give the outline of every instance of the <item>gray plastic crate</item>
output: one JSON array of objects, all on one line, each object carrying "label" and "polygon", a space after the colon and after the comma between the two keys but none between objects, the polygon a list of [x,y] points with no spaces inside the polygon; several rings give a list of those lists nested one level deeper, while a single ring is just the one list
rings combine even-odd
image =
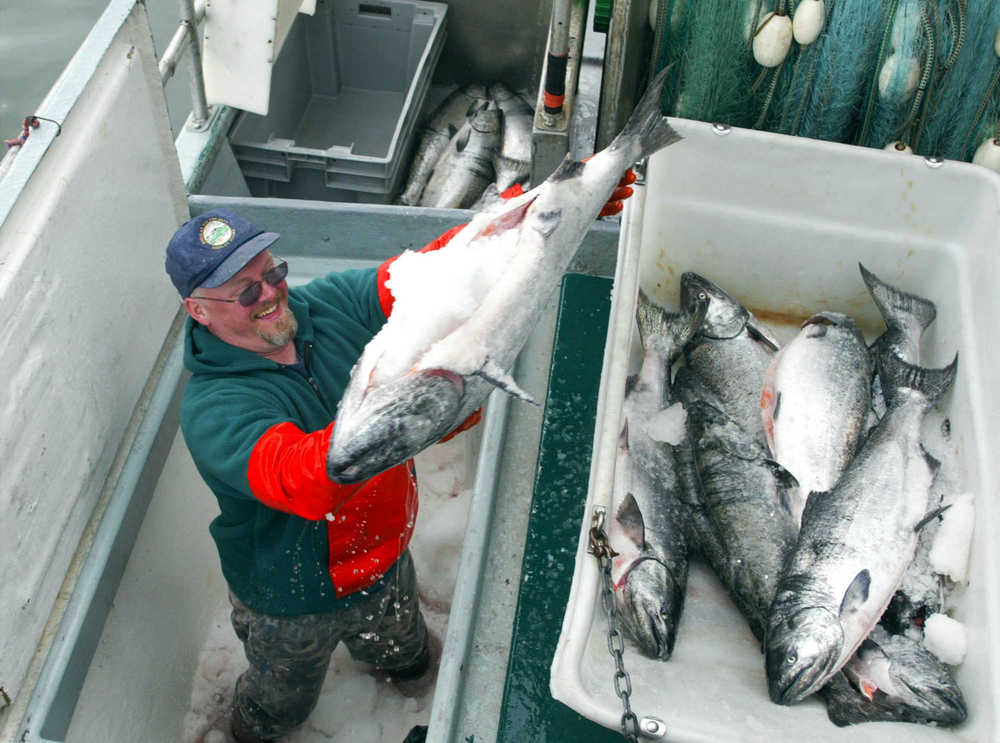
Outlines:
[{"label": "gray plastic crate", "polygon": [[315,16],[298,16],[273,67],[269,113],[264,116],[242,111],[230,132],[230,143],[253,195],[388,204],[400,184],[419,114],[445,40],[446,4],[413,0],[319,0]]}]

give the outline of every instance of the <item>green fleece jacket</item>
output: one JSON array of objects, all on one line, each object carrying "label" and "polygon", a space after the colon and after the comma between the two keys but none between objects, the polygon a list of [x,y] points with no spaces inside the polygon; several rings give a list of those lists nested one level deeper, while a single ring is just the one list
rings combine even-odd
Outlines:
[{"label": "green fleece jacket", "polygon": [[392,566],[409,541],[418,506],[411,461],[358,486],[339,486],[326,479],[324,465],[331,424],[352,368],[367,343],[385,322],[388,304],[380,300],[380,272],[370,269],[328,275],[289,291],[289,305],[299,324],[295,344],[310,376],[224,342],[189,318],[186,329],[185,366],[193,373],[184,393],[181,414],[182,433],[200,474],[216,496],[221,510],[210,526],[225,577],[233,593],[250,608],[270,615],[294,615],[331,611],[352,604],[365,590],[390,580]]}]

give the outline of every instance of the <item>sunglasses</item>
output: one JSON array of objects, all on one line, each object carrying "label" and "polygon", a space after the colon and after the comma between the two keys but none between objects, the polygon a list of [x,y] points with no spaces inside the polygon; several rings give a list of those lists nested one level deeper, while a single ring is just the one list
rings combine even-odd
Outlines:
[{"label": "sunglasses", "polygon": [[[250,307],[259,300],[263,290],[262,282],[258,280],[249,285],[240,293],[236,299],[227,299],[199,296],[191,296],[195,299],[233,303],[237,302],[244,307]],[[288,262],[282,261],[271,268],[263,274],[263,279],[271,286],[277,286],[286,278],[288,271]]]}]

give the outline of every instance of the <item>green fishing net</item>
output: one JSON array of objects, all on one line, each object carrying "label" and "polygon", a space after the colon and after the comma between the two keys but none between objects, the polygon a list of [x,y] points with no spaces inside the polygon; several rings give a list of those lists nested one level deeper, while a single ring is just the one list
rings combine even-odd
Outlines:
[{"label": "green fishing net", "polygon": [[[863,146],[909,148],[918,153],[969,161],[982,141],[1000,136],[1000,2],[993,0],[666,0],[658,0],[650,74],[673,64],[662,104],[665,114]],[[816,17],[819,7],[819,36],[805,44],[792,39],[783,56],[780,35],[788,39],[791,22],[802,9]],[[782,62],[765,67],[756,60],[754,41],[777,46]]]}]

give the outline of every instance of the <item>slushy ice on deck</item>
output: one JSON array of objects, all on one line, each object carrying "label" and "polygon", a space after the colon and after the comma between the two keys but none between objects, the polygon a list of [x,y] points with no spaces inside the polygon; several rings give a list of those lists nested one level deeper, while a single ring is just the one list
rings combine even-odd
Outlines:
[{"label": "slushy ice on deck", "polygon": [[952,614],[967,628],[970,652],[954,673],[968,705],[968,721],[950,730],[892,722],[838,728],[828,721],[824,705],[814,698],[788,708],[770,703],[760,646],[716,578],[702,565],[693,566],[673,656],[666,662],[647,659],[627,644],[624,663],[631,674],[633,711],[665,722],[669,741],[771,741],[780,730],[782,739],[836,741],[984,741],[1000,736],[997,712],[1000,642],[994,546],[999,517],[994,502],[999,467],[992,454],[1000,429],[997,420],[1000,355],[993,336],[998,253],[1000,178],[984,169],[703,124],[677,122],[686,140],[650,159],[645,192],[633,199],[623,224],[600,396],[588,501],[577,547],[574,580],[551,673],[552,695],[586,717],[616,729],[623,713],[612,682],[615,668],[607,647],[607,622],[599,598],[597,561],[586,550],[594,505],[608,506],[624,388],[630,350],[634,354],[635,299],[638,288],[669,309],[678,307],[680,274],[692,270],[714,281],[789,338],[807,316],[822,310],[844,311],[856,319],[870,342],[884,327],[857,268],[859,261],[887,282],[936,302],[938,318],[923,337],[921,365],[941,368],[959,351],[958,380],[940,408],[949,418],[962,491],[975,493],[977,515],[967,583]]}]

